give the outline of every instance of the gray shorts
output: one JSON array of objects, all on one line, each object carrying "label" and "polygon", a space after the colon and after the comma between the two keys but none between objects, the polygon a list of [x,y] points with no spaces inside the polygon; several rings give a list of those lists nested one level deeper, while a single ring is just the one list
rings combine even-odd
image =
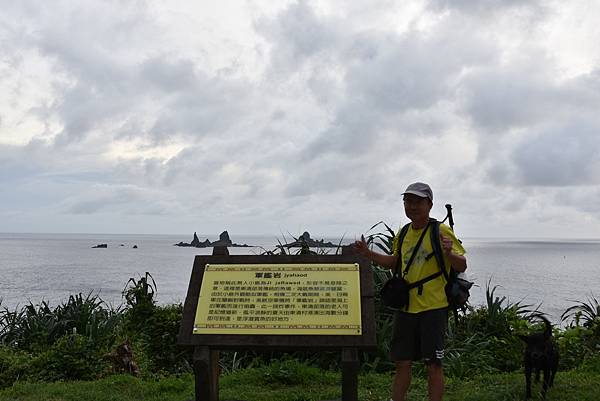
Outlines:
[{"label": "gray shorts", "polygon": [[413,314],[404,312],[396,312],[394,319],[393,332],[390,347],[390,357],[392,361],[417,361],[422,360],[426,363],[440,363],[444,355],[444,347],[448,316],[448,310],[445,308]]}]

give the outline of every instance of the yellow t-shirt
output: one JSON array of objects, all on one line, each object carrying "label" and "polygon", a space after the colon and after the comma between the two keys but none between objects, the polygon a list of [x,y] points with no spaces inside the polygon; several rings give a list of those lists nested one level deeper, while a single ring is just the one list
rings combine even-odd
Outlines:
[{"label": "yellow t-shirt", "polygon": [[[448,306],[447,300],[444,288],[447,280],[442,275],[423,284],[423,289],[421,295],[418,288],[411,289],[409,293],[409,305],[406,312],[411,313],[416,313],[443,308]],[[429,259],[425,259],[428,255],[432,254],[433,250],[431,243],[430,232],[426,233],[408,272],[404,277],[410,284],[439,271],[439,269],[436,258],[432,255]],[[423,229],[414,230],[411,224],[402,243],[401,256],[402,262],[400,266],[403,274],[405,268],[422,233]],[[440,224],[440,233],[447,237],[451,238],[453,243],[452,252],[459,255],[465,255],[465,250],[450,228],[444,224]],[[397,255],[397,245],[399,238],[399,231],[393,242],[394,255]],[[451,267],[448,258],[444,254],[444,260],[447,272]]]}]

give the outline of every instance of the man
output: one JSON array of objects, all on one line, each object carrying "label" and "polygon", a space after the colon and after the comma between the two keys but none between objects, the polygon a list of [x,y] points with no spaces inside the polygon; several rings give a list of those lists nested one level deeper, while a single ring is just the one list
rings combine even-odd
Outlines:
[{"label": "man", "polygon": [[[430,401],[442,401],[444,386],[443,370],[441,362],[444,350],[444,340],[448,316],[448,304],[444,288],[446,283],[445,276],[441,275],[425,283],[419,288],[414,288],[409,291],[409,304],[406,310],[396,312],[394,319],[394,326],[390,349],[390,356],[395,363],[396,371],[392,388],[393,401],[405,401],[411,378],[412,361],[422,360],[426,364],[428,373],[428,393]],[[398,261],[398,269],[409,283],[413,283],[440,270],[435,257],[431,257],[433,250],[429,233],[422,231],[430,229],[430,212],[433,205],[433,193],[428,184],[418,182],[409,185],[403,195],[405,214],[411,222],[399,251],[397,234],[393,243],[394,255],[380,254],[369,249],[363,239],[355,242],[354,246],[357,252],[379,265],[394,270]],[[443,253],[444,261],[447,269],[451,268],[458,272],[464,272],[467,267],[464,249],[448,226],[441,224],[439,239]],[[408,272],[404,270],[412,257]],[[416,247],[422,235],[422,243]]]}]

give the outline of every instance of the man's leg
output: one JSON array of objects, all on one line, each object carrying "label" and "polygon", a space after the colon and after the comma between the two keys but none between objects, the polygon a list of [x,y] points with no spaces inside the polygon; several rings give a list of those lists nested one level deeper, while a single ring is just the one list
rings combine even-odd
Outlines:
[{"label": "man's leg", "polygon": [[390,359],[395,362],[396,370],[392,386],[392,397],[393,401],[405,401],[407,392],[411,381],[411,372],[412,360],[417,360],[421,358],[418,352],[420,348],[416,342],[418,340],[416,334],[416,320],[414,315],[402,312],[396,312],[394,319],[393,331],[390,346]]},{"label": "man's leg", "polygon": [[444,381],[443,368],[440,362],[435,361],[427,364],[428,374],[428,395],[430,401],[442,401],[444,389]]},{"label": "man's leg", "polygon": [[405,401],[407,392],[410,385],[411,379],[411,368],[412,366],[411,361],[397,361],[395,364],[396,368],[396,372],[394,378],[392,390],[392,397],[393,401]]},{"label": "man's leg", "polygon": [[444,380],[442,362],[444,355],[444,342],[448,316],[447,310],[443,309],[424,312],[420,316],[421,342],[423,358],[427,367],[428,375],[428,393],[430,401],[441,401],[444,393]]}]

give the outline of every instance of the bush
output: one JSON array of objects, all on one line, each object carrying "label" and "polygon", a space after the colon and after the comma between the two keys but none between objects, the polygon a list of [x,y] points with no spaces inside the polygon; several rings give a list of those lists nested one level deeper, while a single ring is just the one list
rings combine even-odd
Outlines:
[{"label": "bush", "polygon": [[486,305],[470,309],[460,317],[458,326],[451,318],[449,325],[447,352],[449,358],[448,362],[452,368],[448,369],[448,374],[460,377],[470,376],[482,372],[490,373],[496,371],[510,372],[518,369],[522,366],[523,344],[516,334],[524,333],[531,328],[527,318],[534,313],[528,306],[509,302],[506,297],[496,296],[497,286],[492,287],[489,281],[486,288]]},{"label": "bush", "polygon": [[18,380],[24,378],[29,371],[32,359],[31,355],[22,351],[15,350],[9,347],[4,346],[0,346],[0,389],[9,387]]},{"label": "bush", "polygon": [[127,305],[124,315],[124,321],[125,333],[127,337],[133,339],[134,348],[139,356],[148,362],[147,369],[155,373],[181,373],[191,371],[192,357],[192,347],[182,347],[176,344],[183,312],[182,304],[162,306],[157,306],[155,301],[156,291],[156,284],[150,273],[146,272],[145,276],[138,279],[130,278],[123,293]]},{"label": "bush", "polygon": [[183,306],[180,304],[156,307],[152,316],[148,319],[144,333],[144,340],[147,344],[146,350],[151,361],[150,368],[153,372],[176,373],[190,372],[191,370],[193,352],[191,347],[184,347],[177,345],[177,337],[180,327],[183,310]]},{"label": "bush", "polygon": [[32,367],[31,376],[44,381],[71,380],[90,380],[98,378],[103,371],[108,371],[109,367],[108,363],[96,349],[93,343],[81,335],[77,334],[72,334],[61,337],[49,350],[38,355],[32,363]]},{"label": "bush", "polygon": [[588,372],[600,373],[600,350],[593,353],[591,353],[585,356],[579,368],[579,369],[583,371]]},{"label": "bush", "polygon": [[[570,369],[578,367],[585,363],[593,363],[594,359],[600,352],[600,303],[592,294],[586,302],[578,302],[566,310],[562,316],[562,321],[569,321],[569,325],[558,337],[559,347],[561,354],[560,364],[562,369]],[[592,362],[588,362],[591,357]]]},{"label": "bush", "polygon": [[118,310],[107,309],[103,308],[104,302],[98,297],[90,293],[85,297],[80,293],[76,295],[71,295],[67,301],[53,309],[47,302],[43,301],[36,305],[30,303],[20,310],[11,311],[4,309],[0,314],[0,342],[18,349],[34,352],[40,352],[47,349],[65,335],[75,333],[83,335],[99,348],[104,347],[114,342],[120,323],[120,314]]}]

